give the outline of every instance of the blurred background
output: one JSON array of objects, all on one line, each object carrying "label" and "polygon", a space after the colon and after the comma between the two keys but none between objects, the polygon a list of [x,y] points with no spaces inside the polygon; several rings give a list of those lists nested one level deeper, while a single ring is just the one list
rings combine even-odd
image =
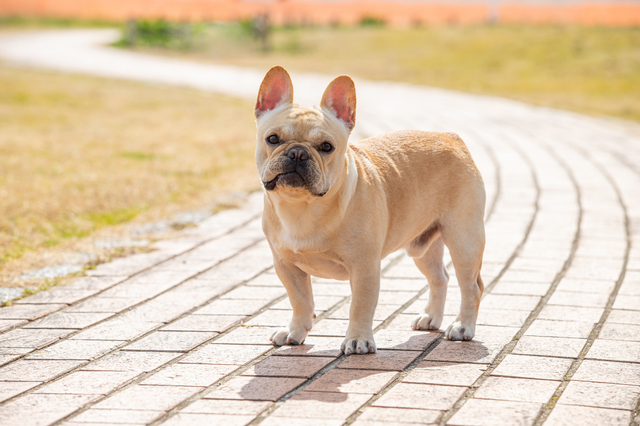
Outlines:
[{"label": "blurred background", "polygon": [[[431,1],[179,0],[0,0],[0,40],[29,32],[76,28],[117,28],[121,34],[115,48],[204,62],[266,69],[278,63],[293,72],[310,72],[329,75],[348,74],[361,79],[398,81],[514,99],[538,105],[626,121],[631,126],[640,121],[640,1],[476,1],[454,0]],[[253,158],[254,142],[253,102],[194,90],[19,67],[0,59],[0,285],[8,292],[28,293],[60,283],[116,256],[147,250],[150,242],[174,236],[217,211],[236,205],[245,193],[260,189]]]}]

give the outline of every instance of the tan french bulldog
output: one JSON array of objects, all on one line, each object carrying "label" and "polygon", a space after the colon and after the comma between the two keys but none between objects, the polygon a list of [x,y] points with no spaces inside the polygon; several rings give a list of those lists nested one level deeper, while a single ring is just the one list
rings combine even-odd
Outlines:
[{"label": "tan french bulldog", "polygon": [[348,330],[341,347],[345,354],[363,354],[376,352],[372,324],[380,287],[381,259],[395,251],[404,248],[427,279],[430,291],[429,300],[424,312],[413,321],[412,328],[417,330],[438,329],[442,322],[448,279],[443,259],[444,244],[449,249],[462,295],[460,314],[446,330],[446,337],[453,340],[469,340],[473,338],[483,285],[480,275],[485,239],[483,218],[485,203],[484,184],[466,146],[456,134],[415,131],[396,131],[351,144],[347,140],[355,124],[356,93],[352,78],[342,75],[333,80],[325,90],[319,107],[307,108],[293,104],[293,86],[289,75],[284,68],[277,66],[269,70],[260,87],[255,110],[257,121],[256,164],[265,189],[263,228],[273,253],[275,269],[286,289],[293,309],[293,316],[288,327],[277,331],[269,338],[275,345],[302,344],[313,326],[314,304],[310,276],[350,281],[352,297]]}]

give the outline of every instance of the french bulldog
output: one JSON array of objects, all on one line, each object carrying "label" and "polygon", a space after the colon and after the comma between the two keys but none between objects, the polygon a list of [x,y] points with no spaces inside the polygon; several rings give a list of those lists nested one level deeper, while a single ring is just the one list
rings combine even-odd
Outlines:
[{"label": "french bulldog", "polygon": [[255,108],[257,130],[256,165],[265,190],[262,226],[273,254],[275,271],[285,287],[293,309],[293,315],[288,327],[277,330],[270,338],[274,345],[295,345],[304,343],[315,318],[311,276],[340,280],[349,280],[352,294],[347,332],[341,348],[346,355],[376,353],[372,324],[379,294],[381,275],[381,260],[391,253],[404,248],[428,281],[429,299],[424,311],[411,323],[414,330],[437,329],[441,326],[449,276],[443,262],[444,245],[448,246],[461,292],[461,308],[457,317],[444,333],[450,340],[471,340],[474,336],[478,309],[484,286],[480,274],[485,241],[484,223],[485,193],[483,180],[465,144],[456,134],[418,131],[396,131],[349,144],[348,138],[355,125],[356,95],[354,81],[346,74],[335,78],[327,87],[318,106],[307,108],[294,104],[292,80],[284,68],[277,66],[268,71],[260,87]]}]

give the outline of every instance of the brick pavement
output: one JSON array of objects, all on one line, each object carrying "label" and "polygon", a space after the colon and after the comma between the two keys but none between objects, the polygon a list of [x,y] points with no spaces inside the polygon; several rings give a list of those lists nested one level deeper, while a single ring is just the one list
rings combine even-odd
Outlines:
[{"label": "brick pavement", "polygon": [[[382,288],[374,325],[378,354],[346,357],[339,352],[350,300],[348,283],[316,279],[313,285],[317,308],[315,326],[303,346],[274,348],[267,341],[273,329],[287,323],[292,309],[273,270],[271,255],[260,227],[261,194],[252,194],[242,209],[221,212],[177,239],[156,243],[156,250],[103,264],[68,286],[39,293],[0,310],[0,425],[276,425],[286,424],[370,426],[400,424],[477,425],[635,425],[640,422],[640,131],[606,121],[507,101],[399,84],[356,82],[359,92],[359,118],[354,139],[398,128],[454,130],[466,140],[485,179],[488,196],[486,221],[487,243],[483,269],[486,290],[481,305],[476,337],[472,342],[444,341],[441,331],[421,332],[410,330],[411,319],[427,303],[427,283],[407,256],[398,252],[383,261]],[[329,78],[292,75],[303,100],[321,93]],[[245,73],[216,83],[241,96],[256,95],[242,75],[259,80],[263,71]],[[444,324],[452,320],[461,296],[452,269]],[[156,77],[184,81],[188,71]],[[0,56],[10,52],[0,39]]]}]

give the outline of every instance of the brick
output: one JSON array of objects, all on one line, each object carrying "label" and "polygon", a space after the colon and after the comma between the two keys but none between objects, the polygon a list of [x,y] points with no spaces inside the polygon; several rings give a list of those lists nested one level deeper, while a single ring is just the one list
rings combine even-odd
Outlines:
[{"label": "brick", "polygon": [[79,371],[76,371],[64,377],[37,390],[35,393],[42,394],[92,394],[97,395],[106,394],[114,390],[121,385],[127,382],[136,376],[136,373],[128,372]]},{"label": "brick", "polygon": [[258,315],[250,320],[243,323],[247,325],[267,327],[284,327],[288,326],[292,316],[291,312],[283,310],[275,310],[271,309],[263,312]]},{"label": "brick", "polygon": [[588,307],[603,308],[606,306],[609,296],[607,293],[589,293],[579,292],[555,291],[547,303],[550,305],[558,305],[567,306]]},{"label": "brick", "polygon": [[544,296],[550,288],[550,283],[523,283],[503,282],[501,281],[492,289],[491,294],[502,295],[519,295],[540,296]]},{"label": "brick", "polygon": [[43,318],[30,323],[23,328],[52,328],[59,329],[63,328],[80,329],[90,326],[111,316],[112,314],[104,312],[88,313],[66,312],[56,312]]},{"label": "brick", "polygon": [[123,350],[132,351],[158,351],[181,352],[187,351],[217,335],[217,333],[209,332],[185,332],[157,331],[135,342],[124,347]]},{"label": "brick", "polygon": [[414,350],[423,351],[433,343],[433,341],[442,335],[441,333],[433,331],[399,331],[382,329],[374,335],[377,349],[402,350]]},{"label": "brick", "polygon": [[230,380],[207,395],[207,399],[232,399],[247,400],[270,401],[275,401],[301,384],[306,380],[299,378],[261,377],[239,376]]},{"label": "brick", "polygon": [[136,385],[113,395],[106,399],[94,405],[94,408],[105,409],[124,409],[161,410],[165,411],[170,409],[195,393],[202,388],[192,387],[164,386]]},{"label": "brick", "polygon": [[258,287],[260,288],[253,287],[241,286],[221,296],[221,300],[227,299],[244,300],[273,300],[286,295],[286,290],[282,287]]},{"label": "brick", "polygon": [[0,333],[11,329],[27,323],[27,320],[0,320]]},{"label": "brick", "polygon": [[267,345],[271,346],[273,345],[269,338],[278,328],[251,326],[246,326],[237,328],[216,340],[216,343],[225,344],[260,345]]},{"label": "brick", "polygon": [[288,400],[271,414],[273,417],[296,418],[306,418],[337,419],[344,420],[355,411],[369,399],[371,395],[363,394],[353,394],[322,392],[317,392],[301,391]]},{"label": "brick", "polygon": [[466,387],[404,383],[400,383],[394,387],[380,398],[372,404],[377,407],[400,408],[427,409],[435,410],[449,410],[454,404],[464,393],[467,389]]},{"label": "brick", "polygon": [[550,357],[534,356],[511,354],[506,356],[503,360],[492,373],[491,375],[500,376],[552,380],[562,380],[572,363],[572,359]]},{"label": "brick", "polygon": [[619,295],[616,299],[613,305],[613,309],[640,311],[640,296],[623,295]]},{"label": "brick", "polygon": [[616,280],[602,281],[596,281],[580,279],[569,279],[565,277],[560,282],[556,290],[559,291],[573,292],[588,293],[610,294],[615,286]]},{"label": "brick", "polygon": [[190,331],[213,332],[222,332],[235,324],[244,318],[243,316],[193,315],[189,315],[164,327],[160,330],[167,331]]},{"label": "brick", "polygon": [[102,277],[98,276],[88,276],[75,278],[72,283],[66,286],[66,288],[76,290],[104,290],[117,284],[125,280],[127,277],[125,274],[120,276],[106,276]]},{"label": "brick", "polygon": [[519,341],[513,351],[514,354],[535,355],[576,358],[579,354],[586,342],[586,339],[570,338],[545,337],[529,336],[523,336]]},{"label": "brick", "polygon": [[263,307],[271,302],[270,300],[215,300],[194,312],[194,314],[201,315],[227,315],[242,316],[251,315],[259,311]]},{"label": "brick", "polygon": [[343,362],[338,365],[338,369],[365,369],[372,370],[401,371],[417,357],[422,353],[419,351],[414,351],[378,350],[375,354],[357,355],[347,357]]},{"label": "brick", "polygon": [[[377,305],[374,315],[374,320],[380,321],[384,321],[389,317],[397,310],[401,307],[401,305],[379,304]],[[345,304],[331,314],[328,318],[335,319],[349,319],[350,304]],[[419,302],[422,304],[424,302]]]},{"label": "brick", "polygon": [[191,353],[179,362],[185,364],[191,363],[200,364],[243,365],[271,349],[270,346],[251,345],[247,346],[237,345],[228,345],[215,343],[201,347],[196,351]]},{"label": "brick", "polygon": [[510,310],[520,310],[528,312],[534,310],[541,298],[538,296],[510,295],[506,295],[488,294],[482,301],[482,307],[489,309],[500,309],[507,308]]},{"label": "brick", "polygon": [[4,401],[19,394],[28,390],[42,383],[35,381],[33,382],[0,382],[0,402]]},{"label": "brick", "polygon": [[477,320],[477,325],[499,326],[514,327],[520,327],[524,324],[530,313],[529,311],[506,310],[498,309],[486,309],[481,305]]},{"label": "brick", "polygon": [[573,321],[559,321],[541,320],[539,319],[534,321],[525,333],[525,336],[559,337],[578,338],[588,338],[595,324],[594,323]]},{"label": "brick", "polygon": [[12,401],[8,403],[0,409],[3,424],[10,425],[27,425],[42,426],[50,424],[72,413],[99,396],[93,395],[53,395],[31,394],[26,396]]},{"label": "brick", "polygon": [[208,387],[237,368],[236,366],[228,365],[187,364],[174,364],[163,369],[153,375],[142,382],[143,385],[191,386],[200,386]]},{"label": "brick", "polygon": [[403,379],[403,383],[412,383],[442,385],[463,386],[471,386],[483,373],[486,369],[488,365],[480,364],[470,364],[442,362],[426,361],[422,361]]},{"label": "brick", "polygon": [[640,342],[630,342],[596,339],[587,354],[586,358],[592,359],[616,361],[640,362]]},{"label": "brick", "polygon": [[369,407],[364,412],[357,420],[362,422],[371,421],[376,421],[395,424],[402,423],[411,423],[426,424],[435,423],[441,412],[432,410],[416,409],[386,408],[380,407]]},{"label": "brick", "polygon": [[572,378],[572,380],[594,382],[621,384],[640,386],[640,365],[631,363],[623,362],[600,361],[585,359],[580,366]]},{"label": "brick", "polygon": [[447,424],[465,426],[493,426],[497,425],[506,426],[516,426],[531,425],[542,407],[540,403],[504,401],[498,400],[484,400],[472,398],[466,402],[458,412],[451,417]]},{"label": "brick", "polygon": [[426,279],[422,273],[414,266],[410,267],[415,270],[418,279],[410,279],[403,278],[399,279],[383,276],[380,283],[380,289],[384,291],[418,292],[429,286]]},{"label": "brick", "polygon": [[285,377],[298,377],[309,378],[325,366],[335,359],[331,357],[290,357],[279,356],[275,357],[269,357],[262,360],[252,366],[241,375],[248,376],[262,376]]},{"label": "brick", "polygon": [[87,371],[130,371],[140,373],[151,371],[179,356],[179,353],[163,352],[145,352],[123,351],[119,351],[108,355],[83,367],[82,370]]},{"label": "brick", "polygon": [[231,400],[221,400],[201,399],[188,406],[180,412],[187,413],[222,414],[239,414],[256,416],[272,404],[267,401]]},{"label": "brick", "polygon": [[195,414],[180,412],[161,424],[168,426],[209,426],[214,425],[237,426],[243,426],[250,422],[254,416],[238,415],[203,414]]},{"label": "brick", "polygon": [[127,319],[116,317],[82,331],[69,338],[72,340],[132,340],[160,326],[163,323],[146,322],[142,321],[140,322],[128,321]]},{"label": "brick", "polygon": [[[340,426],[345,422],[340,419],[329,419],[309,418],[304,419],[304,426]],[[283,418],[279,417],[272,417],[268,417],[268,418],[259,424],[262,426],[282,426],[283,422]],[[291,423],[288,418],[287,424]]]},{"label": "brick", "polygon": [[26,359],[47,359],[51,360],[55,359],[78,360],[91,360],[115,348],[124,341],[72,340],[66,340],[61,342],[55,343],[45,348],[30,354]]},{"label": "brick", "polygon": [[565,405],[557,404],[545,422],[546,426],[573,426],[578,418],[580,422],[580,426],[627,426],[630,421],[630,413],[626,411],[610,409]]},{"label": "brick", "polygon": [[558,402],[558,404],[588,406],[606,408],[633,410],[640,396],[640,388],[634,386],[615,384],[572,381],[568,385]]},{"label": "brick", "polygon": [[640,325],[619,324],[607,322],[603,326],[598,336],[599,339],[610,340],[619,340],[640,342]]},{"label": "brick", "polygon": [[163,414],[163,411],[143,410],[100,409],[92,408],[72,418],[72,422],[77,424],[78,426],[90,423],[103,424],[107,423],[120,424],[146,424],[150,423],[155,419]]},{"label": "brick", "polygon": [[282,355],[286,356],[290,355],[303,356],[324,356],[337,357],[343,354],[340,348],[344,337],[331,337],[309,336],[302,345],[287,346],[287,345],[276,348],[278,349],[272,354],[278,356]]},{"label": "brick", "polygon": [[517,378],[502,377],[488,377],[475,393],[473,398],[484,399],[530,402],[547,403],[551,398],[561,382],[557,381]]},{"label": "brick", "polygon": [[350,370],[334,369],[329,371],[305,388],[306,391],[366,394],[376,394],[397,376],[397,372],[381,372],[370,370]]},{"label": "brick", "polygon": [[0,368],[0,381],[19,381],[23,382],[42,381],[47,381],[80,365],[81,361],[23,360],[20,360]]},{"label": "brick", "polygon": [[49,290],[42,291],[34,295],[12,302],[16,304],[58,304],[62,303],[67,304],[71,304],[90,296],[98,292],[98,290],[70,290],[63,287],[55,287]]},{"label": "brick", "polygon": [[0,319],[22,319],[33,320],[48,314],[59,310],[67,306],[66,304],[19,304],[1,308],[0,311]]},{"label": "brick", "polygon": [[608,323],[629,324],[636,325],[640,325],[640,316],[637,312],[633,311],[618,310],[615,309],[611,310],[607,320]]},{"label": "brick", "polygon": [[33,348],[33,349],[41,347],[56,341],[72,332],[71,330],[58,329],[58,330],[25,329],[24,329],[15,329],[0,335],[0,348],[24,347]]},{"label": "brick", "polygon": [[599,321],[604,311],[604,308],[583,307],[576,307],[553,305],[546,305],[539,314],[538,319],[568,321],[574,321],[577,319],[581,322],[591,322],[595,323]]},{"label": "brick", "polygon": [[127,298],[103,297],[100,295],[88,299],[66,309],[65,312],[72,313],[117,313],[135,305],[145,300],[145,297]]},{"label": "brick", "polygon": [[0,354],[0,366],[1,366],[19,357],[21,355],[17,354],[11,355],[4,354]]}]

